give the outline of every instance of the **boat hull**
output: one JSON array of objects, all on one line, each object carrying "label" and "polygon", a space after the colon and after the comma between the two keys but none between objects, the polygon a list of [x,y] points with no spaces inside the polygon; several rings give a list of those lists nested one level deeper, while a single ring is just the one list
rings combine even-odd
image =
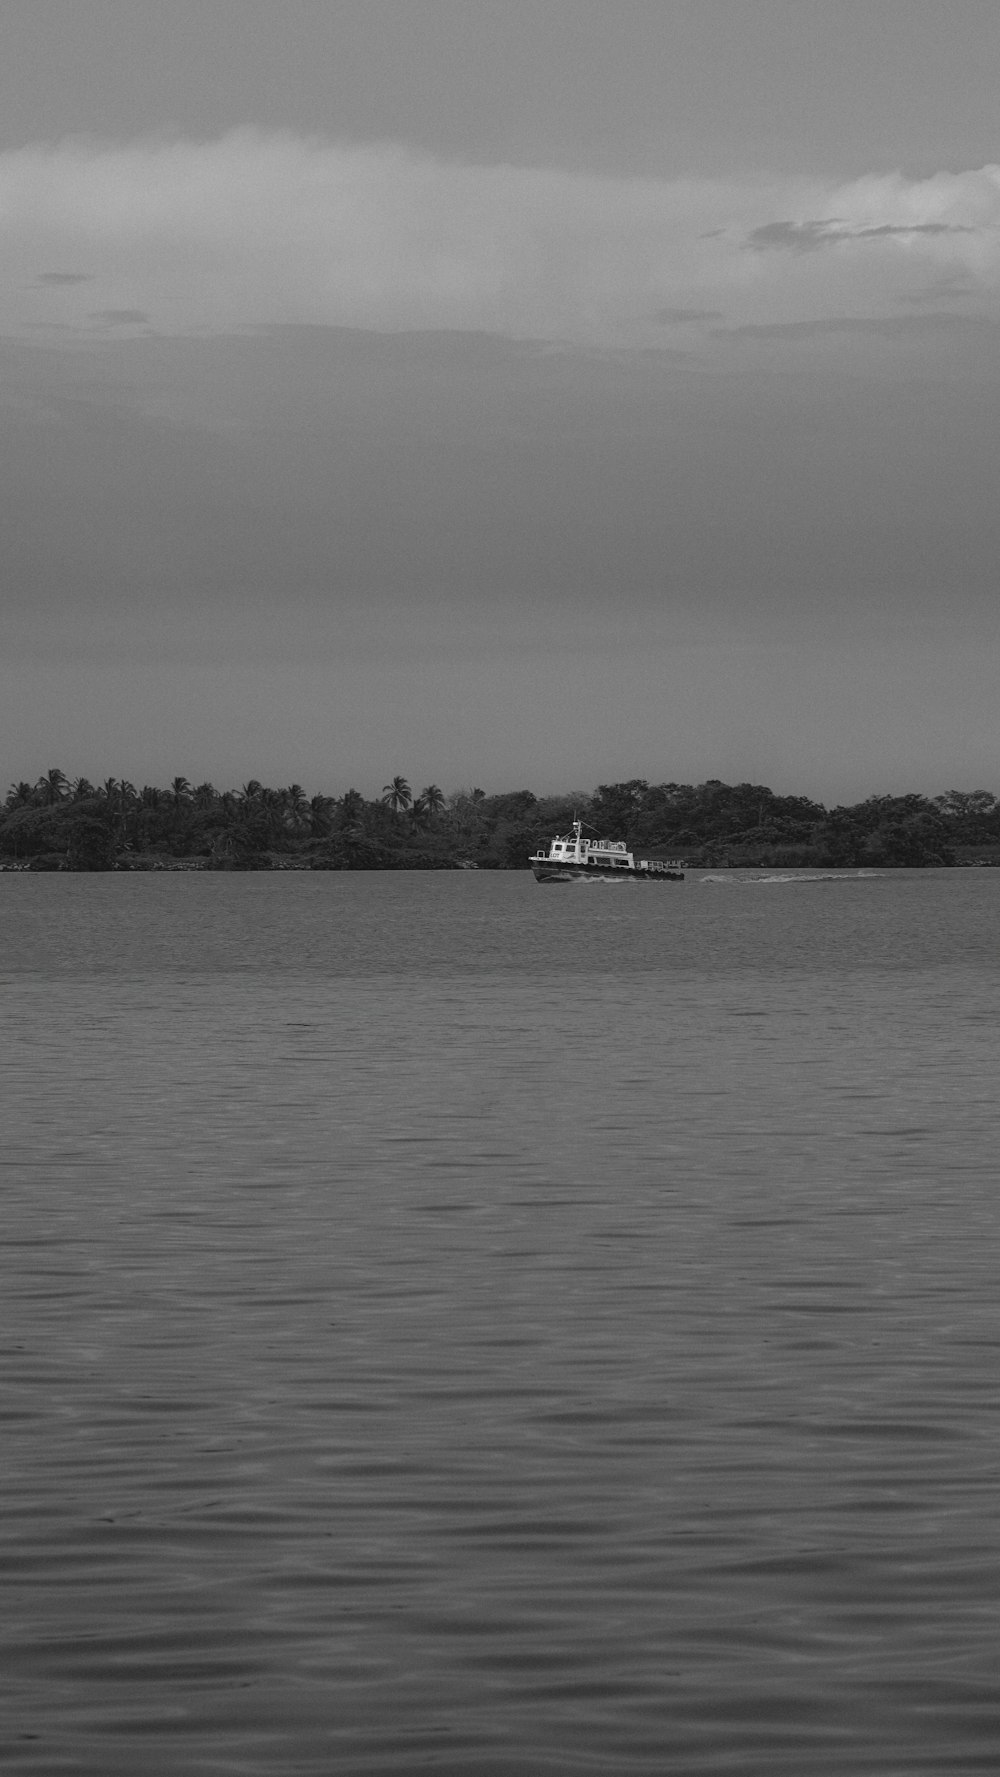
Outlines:
[{"label": "boat hull", "polygon": [[611,883],[684,881],[683,872],[666,870],[652,871],[634,867],[608,867],[600,865],[532,859],[530,864],[536,880],[541,883],[560,882]]}]

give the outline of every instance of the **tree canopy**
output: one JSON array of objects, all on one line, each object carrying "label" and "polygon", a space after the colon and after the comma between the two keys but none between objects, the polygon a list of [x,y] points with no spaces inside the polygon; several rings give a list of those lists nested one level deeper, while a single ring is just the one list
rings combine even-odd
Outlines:
[{"label": "tree canopy", "polygon": [[525,868],[528,854],[579,817],[592,832],[625,840],[645,856],[682,857],[695,867],[731,864],[883,868],[1000,861],[1000,801],[987,790],[873,796],[856,805],[826,808],[806,797],[776,794],[765,785],[711,780],[695,785],[633,779],[542,798],[526,787],[487,795],[479,786],[446,793],[433,782],[414,795],[405,775],[392,775],[379,798],[368,800],[356,789],[309,795],[300,783],[273,788],[252,777],[236,791],[175,775],[167,788],[111,777],[99,784],[50,766],[33,782],[12,782],[0,815],[0,861],[6,868],[288,868],[355,869],[476,867],[502,869]]}]

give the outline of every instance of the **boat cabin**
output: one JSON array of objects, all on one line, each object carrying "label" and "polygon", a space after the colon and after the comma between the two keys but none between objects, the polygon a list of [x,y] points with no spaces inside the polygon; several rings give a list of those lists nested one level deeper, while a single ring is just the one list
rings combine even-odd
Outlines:
[{"label": "boat cabin", "polygon": [[581,823],[574,823],[574,836],[557,836],[550,842],[548,860],[558,862],[592,863],[604,866],[633,868],[633,859],[624,842],[602,839],[591,841],[582,839]]}]

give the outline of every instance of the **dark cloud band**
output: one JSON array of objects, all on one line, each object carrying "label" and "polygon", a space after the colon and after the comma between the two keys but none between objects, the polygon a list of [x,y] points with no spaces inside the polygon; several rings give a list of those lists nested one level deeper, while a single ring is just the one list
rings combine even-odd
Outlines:
[{"label": "dark cloud band", "polygon": [[743,245],[749,250],[760,252],[773,251],[812,252],[840,242],[897,237],[936,236],[947,234],[970,234],[978,231],[967,225],[934,222],[908,225],[885,224],[853,228],[838,218],[800,221],[783,220],[765,224],[752,231]]}]

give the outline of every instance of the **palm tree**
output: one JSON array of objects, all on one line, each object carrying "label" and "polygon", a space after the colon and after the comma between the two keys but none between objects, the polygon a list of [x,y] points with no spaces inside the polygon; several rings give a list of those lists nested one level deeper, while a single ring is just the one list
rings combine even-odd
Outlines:
[{"label": "palm tree", "polygon": [[68,780],[65,774],[59,768],[49,768],[45,775],[39,779],[36,787],[40,794],[40,800],[46,805],[51,806],[63,799],[68,791]]},{"label": "palm tree", "polygon": [[133,826],[137,845],[147,845],[153,835],[158,833],[160,825],[154,817],[164,806],[168,799],[165,794],[159,787],[145,784],[136,796],[137,808]]},{"label": "palm tree", "polygon": [[331,830],[335,802],[333,798],[320,794],[315,794],[308,803],[310,833],[313,838],[328,836]]},{"label": "palm tree", "polygon": [[5,801],[6,808],[10,809],[31,806],[34,800],[34,788],[23,780],[16,783],[12,783]]},{"label": "palm tree", "polygon": [[190,801],[191,795],[191,786],[186,777],[178,776],[171,782],[171,798],[174,809],[178,810]]},{"label": "palm tree", "polygon": [[364,837],[366,829],[365,812],[366,807],[364,798],[355,788],[349,788],[340,799],[338,828],[347,840],[356,841]]},{"label": "palm tree", "polygon": [[302,786],[294,782],[281,792],[289,825],[295,830],[301,829],[306,823],[307,810],[309,806]]},{"label": "palm tree", "polygon": [[246,803],[257,800],[261,795],[263,786],[259,780],[251,779],[241,787],[239,794],[242,801]]},{"label": "palm tree", "polygon": [[71,796],[74,801],[89,799],[94,797],[97,793],[94,785],[86,777],[82,776],[74,780],[71,787]]},{"label": "palm tree", "polygon": [[216,800],[216,791],[211,782],[206,781],[195,787],[192,793],[194,801],[197,807],[203,810],[211,808]]},{"label": "palm tree", "polygon": [[445,796],[440,787],[433,783],[421,790],[420,799],[431,821],[445,805]]},{"label": "palm tree", "polygon": [[119,783],[119,801],[122,843],[127,842],[129,837],[130,815],[133,817],[131,822],[132,838],[137,837],[138,827],[138,812],[140,801],[135,785],[129,780],[122,779]]},{"label": "palm tree", "polygon": [[383,787],[382,800],[390,806],[394,813],[398,813],[410,807],[412,800],[412,791],[406,779],[397,775],[389,784]]}]

